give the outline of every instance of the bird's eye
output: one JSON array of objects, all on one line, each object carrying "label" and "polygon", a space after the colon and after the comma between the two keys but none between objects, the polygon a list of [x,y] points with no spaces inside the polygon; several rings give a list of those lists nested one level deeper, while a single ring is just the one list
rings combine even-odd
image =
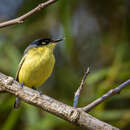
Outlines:
[{"label": "bird's eye", "polygon": [[42,42],[42,45],[46,45],[46,42]]}]

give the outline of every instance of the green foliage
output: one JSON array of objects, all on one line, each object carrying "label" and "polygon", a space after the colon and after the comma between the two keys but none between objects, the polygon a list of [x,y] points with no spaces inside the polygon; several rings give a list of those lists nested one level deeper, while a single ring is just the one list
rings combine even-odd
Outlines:
[{"label": "green foliage", "polygon": [[[91,73],[87,76],[86,83],[87,87],[84,88],[79,100],[79,106],[84,106],[101,96],[109,90],[115,87],[130,78],[130,63],[129,59],[130,55],[129,51],[130,49],[129,43],[127,37],[129,32],[128,29],[128,25],[124,24],[123,18],[125,17],[125,7],[122,0],[114,0],[108,3],[101,1],[95,2],[97,1],[85,0],[80,1],[70,0],[61,0],[52,5],[44,10],[39,12],[26,20],[24,24],[14,26],[1,29],[0,36],[0,72],[10,75],[14,77],[17,70],[18,64],[25,48],[29,43],[38,38],[45,37],[59,38],[60,37],[65,36],[65,42],[60,44],[56,49],[56,63],[53,75],[42,88],[43,93],[45,93],[67,104],[72,105],[74,93],[80,84],[83,74],[89,65]],[[80,128],[74,126],[60,119],[53,115],[43,111],[33,106],[23,103],[21,104],[21,108],[18,110],[13,110],[13,104],[15,100],[15,97],[4,93],[0,95],[0,126],[2,130],[13,130],[17,129],[22,130],[71,130],[79,130]],[[130,129],[130,107],[129,103],[130,97],[130,86],[129,86],[123,90],[120,95],[117,95],[111,98],[94,108],[90,113],[96,117],[120,128],[126,130]],[[19,11],[18,15],[25,13],[35,7],[40,2],[38,1],[27,0],[29,1],[24,1],[23,5]]]}]

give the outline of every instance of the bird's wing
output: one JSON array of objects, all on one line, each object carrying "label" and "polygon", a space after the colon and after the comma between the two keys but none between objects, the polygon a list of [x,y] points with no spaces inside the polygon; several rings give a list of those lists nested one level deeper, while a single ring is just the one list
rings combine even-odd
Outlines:
[{"label": "bird's wing", "polygon": [[30,49],[35,48],[38,46],[34,44],[31,44],[25,49],[24,54],[25,55]]},{"label": "bird's wing", "polygon": [[31,48],[35,48],[37,46],[35,45],[31,45],[31,44],[25,49],[23,58],[22,59],[19,64],[18,69],[16,75],[16,80],[19,81],[18,76],[21,68],[26,58],[27,54],[27,53]]},{"label": "bird's wing", "polygon": [[27,55],[25,54],[21,60],[19,64],[18,69],[16,75],[16,80],[19,81],[18,76],[21,68],[24,62]]}]

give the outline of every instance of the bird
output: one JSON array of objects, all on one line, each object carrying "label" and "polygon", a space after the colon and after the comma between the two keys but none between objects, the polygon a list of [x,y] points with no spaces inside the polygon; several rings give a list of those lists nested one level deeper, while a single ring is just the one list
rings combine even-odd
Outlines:
[{"label": "bird", "polygon": [[[63,40],[64,40],[64,38],[53,40],[50,38],[42,38],[34,41],[25,49],[24,54],[19,64],[15,79],[19,82],[21,87],[24,85],[31,88],[36,89],[40,86],[45,83],[45,82],[50,76],[53,70],[55,62],[54,51],[54,47],[55,49],[56,44]],[[15,100],[14,107],[15,109],[19,107],[21,102],[21,99],[17,97],[16,98],[16,102]]]}]

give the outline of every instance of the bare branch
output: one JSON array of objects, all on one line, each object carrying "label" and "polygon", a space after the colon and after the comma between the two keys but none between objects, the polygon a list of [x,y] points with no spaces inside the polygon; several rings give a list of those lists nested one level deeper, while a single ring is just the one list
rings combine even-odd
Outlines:
[{"label": "bare branch", "polygon": [[40,93],[39,92],[32,89],[28,87],[25,87],[21,88],[18,82],[17,82],[11,77],[9,77],[1,73],[0,74],[0,88],[2,87],[5,91],[14,95],[20,98],[26,102],[33,105],[38,107],[61,118],[70,122],[74,124],[89,130],[119,130],[119,129],[101,121],[84,112],[82,109],[76,109],[63,103],[56,100],[52,98],[45,95],[40,95]]},{"label": "bare branch", "polygon": [[113,89],[109,91],[101,97],[97,99],[88,105],[82,108],[85,112],[88,112],[96,106],[101,103],[105,100],[116,94],[119,94],[121,90],[127,86],[128,85],[130,85],[130,79],[129,79],[123,83],[114,89]]},{"label": "bare branch", "polygon": [[16,24],[20,24],[24,22],[25,18],[26,19],[35,13],[48,6],[53,3],[57,1],[58,0],[49,0],[45,2],[40,4],[36,7],[27,13],[19,17],[5,22],[1,23],[0,24],[0,28],[1,28],[12,25]]},{"label": "bare branch", "polygon": [[84,86],[86,78],[90,71],[89,67],[88,67],[86,72],[85,73],[81,82],[80,86],[75,93],[73,105],[74,109],[75,108],[77,107],[78,101],[80,94],[80,93]]}]

